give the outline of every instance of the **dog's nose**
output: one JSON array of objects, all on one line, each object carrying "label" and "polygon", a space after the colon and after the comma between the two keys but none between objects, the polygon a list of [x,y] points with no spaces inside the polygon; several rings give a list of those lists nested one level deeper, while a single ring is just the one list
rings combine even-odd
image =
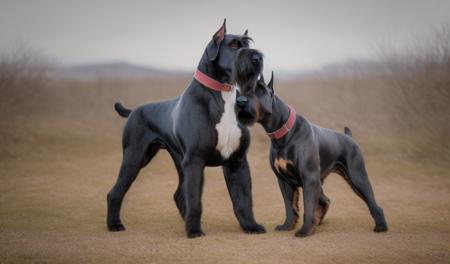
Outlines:
[{"label": "dog's nose", "polygon": [[240,107],[245,107],[247,105],[248,101],[247,97],[243,96],[239,96],[236,100],[237,105]]},{"label": "dog's nose", "polygon": [[262,56],[258,53],[254,53],[253,55],[252,53],[251,60],[254,65],[258,65],[260,64],[262,60]]}]

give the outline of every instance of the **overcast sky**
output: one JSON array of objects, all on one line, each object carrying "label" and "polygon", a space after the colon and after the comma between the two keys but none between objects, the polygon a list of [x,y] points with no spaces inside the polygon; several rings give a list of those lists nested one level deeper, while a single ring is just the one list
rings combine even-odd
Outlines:
[{"label": "overcast sky", "polygon": [[444,23],[450,24],[450,0],[430,0],[416,1],[396,0],[288,1],[237,1],[233,0],[211,1],[112,1],[92,0],[88,1],[38,0],[0,0],[0,51],[7,50],[17,43],[25,42],[64,65],[117,61],[124,61],[169,69],[193,70],[212,35],[222,23],[223,18],[227,18],[227,29],[229,33],[241,33],[248,28],[250,36],[255,40],[254,47],[264,52],[266,57],[266,70],[304,70],[317,68],[325,64],[351,58],[360,59],[371,58],[376,55],[374,47],[381,44],[392,43],[407,46],[413,37],[426,34],[434,26]]}]

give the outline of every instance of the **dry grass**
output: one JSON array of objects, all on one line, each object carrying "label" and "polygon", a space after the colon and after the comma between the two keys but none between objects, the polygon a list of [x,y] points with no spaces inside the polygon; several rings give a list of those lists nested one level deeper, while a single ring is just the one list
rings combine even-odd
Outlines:
[{"label": "dry grass", "polygon": [[[399,101],[404,95],[395,84],[404,82],[388,76],[361,75],[346,79],[308,80],[286,83],[276,83],[276,89],[281,97],[312,121],[320,125],[340,130],[346,125],[351,127],[365,154],[369,173],[378,201],[384,209],[390,228],[389,232],[380,235],[372,232],[373,225],[366,207],[337,174],[328,178],[324,190],[333,202],[324,224],[313,237],[302,239],[294,238],[293,232],[273,232],[274,227],[282,221],[284,209],[275,178],[268,164],[268,140],[259,126],[252,128],[252,144],[249,155],[253,181],[254,209],[258,220],[268,228],[268,234],[253,236],[242,233],[233,215],[230,201],[220,168],[207,168],[205,181],[203,222],[207,237],[188,241],[185,237],[182,221],[172,200],[177,181],[176,172],[167,153],[162,152],[140,175],[125,199],[122,217],[129,230],[121,233],[108,233],[105,226],[106,194],[116,179],[121,157],[121,131],[124,121],[114,113],[112,103],[119,100],[129,107],[178,96],[190,79],[112,80],[99,80],[92,82],[50,79],[39,75],[22,75],[17,79],[22,85],[0,85],[2,113],[0,123],[0,263],[106,263],[111,262],[152,263],[299,263],[303,262],[314,263],[448,263],[450,259],[450,198],[448,123],[439,127],[439,134],[432,129],[419,130],[420,123],[432,124],[427,118],[442,120],[440,113],[448,114],[448,105],[439,105],[439,110],[422,115],[400,108]],[[23,94],[27,89],[25,83],[33,84],[33,94]],[[429,75],[415,74],[414,78],[425,80]],[[6,76],[0,70],[0,80]],[[23,98],[11,101],[8,97]]]},{"label": "dry grass", "polygon": [[[406,50],[398,51],[391,47],[381,49],[382,59],[387,70],[387,74],[383,76],[388,82],[387,87],[391,88],[391,92],[386,92],[385,95],[394,95],[389,102],[394,105],[397,113],[402,116],[398,126],[408,127],[416,133],[424,137],[426,144],[421,146],[427,152],[431,152],[435,155],[439,155],[437,149],[449,153],[450,132],[450,125],[448,121],[450,116],[450,25],[444,24],[439,27],[435,28],[433,33],[425,38],[416,40],[413,46]],[[435,143],[439,144],[438,148],[433,150]]]}]

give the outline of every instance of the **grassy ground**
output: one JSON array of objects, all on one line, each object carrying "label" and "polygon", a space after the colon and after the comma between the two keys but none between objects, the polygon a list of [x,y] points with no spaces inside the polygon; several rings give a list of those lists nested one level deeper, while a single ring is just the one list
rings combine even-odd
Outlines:
[{"label": "grassy ground", "polygon": [[[203,200],[204,213],[202,221],[206,237],[190,240],[185,237],[184,225],[172,199],[177,183],[176,171],[167,153],[162,151],[141,173],[125,198],[122,214],[122,219],[127,228],[126,232],[110,233],[105,229],[106,195],[116,179],[121,159],[120,129],[124,122],[112,112],[111,102],[117,99],[113,95],[97,94],[97,98],[108,98],[97,105],[85,102],[71,93],[66,102],[62,101],[56,111],[46,110],[44,114],[32,113],[10,120],[2,119],[0,163],[0,263],[7,263],[238,263],[450,263],[450,181],[448,160],[431,158],[425,154],[412,156],[408,154],[419,135],[414,134],[388,133],[382,128],[390,125],[392,115],[385,112],[358,111],[361,105],[347,97],[327,97],[321,104],[317,103],[319,95],[330,95],[319,88],[310,91],[298,84],[300,90],[289,90],[289,84],[280,89],[280,94],[300,112],[321,125],[339,129],[348,124],[353,128],[354,136],[360,143],[366,156],[368,170],[378,202],[384,209],[390,230],[380,234],[372,232],[374,224],[365,205],[338,174],[330,175],[325,184],[325,192],[331,200],[331,207],[323,223],[310,238],[294,238],[294,232],[275,232],[273,228],[284,220],[284,208],[276,180],[268,164],[268,140],[259,127],[252,128],[253,139],[249,155],[253,184],[254,210],[258,221],[266,226],[268,234],[248,235],[241,231],[233,214],[230,200],[220,168],[207,168]],[[136,88],[134,100],[125,98],[129,105],[137,102],[140,94],[149,94],[141,101],[154,101],[177,95],[181,89],[163,90],[140,90]],[[374,122],[363,122],[361,115]],[[82,101],[81,109],[75,108]]]}]

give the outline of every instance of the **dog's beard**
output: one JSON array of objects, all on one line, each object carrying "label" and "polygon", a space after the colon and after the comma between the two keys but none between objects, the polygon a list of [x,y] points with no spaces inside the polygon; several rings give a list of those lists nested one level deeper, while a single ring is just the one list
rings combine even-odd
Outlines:
[{"label": "dog's beard", "polygon": [[243,86],[250,83],[255,83],[260,77],[262,70],[262,65],[257,66],[253,65],[249,59],[247,58],[243,58],[245,59],[237,59],[233,66],[232,73],[232,79],[234,83],[237,83]]},{"label": "dog's beard", "polygon": [[255,115],[250,112],[251,111],[242,110],[237,113],[237,117],[239,121],[240,122],[245,125],[248,126],[249,126],[253,125],[256,121]]}]

